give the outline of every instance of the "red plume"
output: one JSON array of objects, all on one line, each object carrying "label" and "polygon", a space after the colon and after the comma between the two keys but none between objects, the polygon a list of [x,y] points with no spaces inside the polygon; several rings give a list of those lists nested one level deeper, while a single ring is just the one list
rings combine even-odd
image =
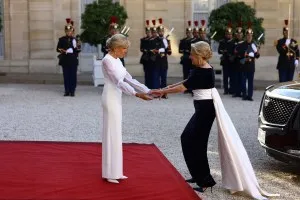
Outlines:
[{"label": "red plume", "polygon": [[205,20],[201,20],[202,27],[203,26],[205,25]]},{"label": "red plume", "polygon": [[146,20],[146,23],[148,27],[149,25],[149,20]]},{"label": "red plume", "polygon": [[68,24],[71,22],[71,18],[66,18],[67,25]]},{"label": "red plume", "polygon": [[228,23],[228,27],[232,28],[232,22],[230,20]]},{"label": "red plume", "polygon": [[194,24],[197,28],[198,24],[198,21],[194,21]]},{"label": "red plume", "polygon": [[111,16],[110,20],[112,25],[112,23],[117,23],[117,17],[115,16]]},{"label": "red plume", "polygon": [[156,20],[152,20],[152,23],[155,27],[156,23]]},{"label": "red plume", "polygon": [[242,21],[239,21],[238,23],[238,27],[242,27]]},{"label": "red plume", "polygon": [[73,27],[74,25],[74,21],[73,20],[70,22]]},{"label": "red plume", "polygon": [[250,21],[248,21],[248,28],[251,28],[252,26],[252,22]]},{"label": "red plume", "polygon": [[191,26],[191,21],[188,21],[188,26]]},{"label": "red plume", "polygon": [[287,20],[284,20],[285,25],[288,26],[289,20],[285,19]]},{"label": "red plume", "polygon": [[163,19],[161,18],[158,19],[160,24],[164,23],[163,22]]}]

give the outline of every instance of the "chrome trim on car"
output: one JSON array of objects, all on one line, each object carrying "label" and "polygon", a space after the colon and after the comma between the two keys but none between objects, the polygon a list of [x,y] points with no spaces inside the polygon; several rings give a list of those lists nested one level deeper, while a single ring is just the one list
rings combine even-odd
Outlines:
[{"label": "chrome trim on car", "polygon": [[266,95],[270,97],[284,100],[293,101],[298,103],[299,101],[300,103],[300,99],[289,97],[284,96],[272,93],[273,92],[267,91],[266,90]]}]

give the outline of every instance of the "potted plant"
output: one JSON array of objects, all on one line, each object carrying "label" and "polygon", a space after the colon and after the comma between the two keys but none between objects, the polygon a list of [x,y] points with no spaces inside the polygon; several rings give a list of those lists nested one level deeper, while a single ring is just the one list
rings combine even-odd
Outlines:
[{"label": "potted plant", "polygon": [[208,25],[211,34],[216,33],[213,39],[218,42],[224,38],[225,31],[229,21],[232,22],[233,27],[231,28],[235,29],[239,21],[243,22],[243,29],[246,30],[249,21],[252,23],[252,28],[254,32],[253,37],[254,40],[259,43],[264,43],[264,37],[260,37],[260,39],[258,42],[257,40],[261,35],[265,33],[265,29],[262,26],[263,18],[258,18],[254,15],[256,15],[256,10],[247,5],[243,2],[232,2],[223,5],[217,9],[213,10],[210,15],[208,21]]},{"label": "potted plant", "polygon": [[[110,0],[98,0],[90,4],[86,5],[85,10],[81,17],[81,26],[82,32],[80,36],[81,41],[97,47],[99,52],[101,48],[100,45],[103,39],[108,35],[108,31],[110,23],[111,16],[116,16],[118,20],[118,23],[120,27],[124,25],[128,17],[125,8],[118,3],[119,2],[114,3]],[[100,58],[100,55],[97,56]]]},{"label": "potted plant", "polygon": [[118,20],[118,23],[120,27],[124,25],[127,18],[128,18],[127,13],[124,7],[119,4],[118,2],[114,3],[110,0],[98,0],[90,4],[86,5],[85,10],[81,17],[81,22],[82,20],[81,26],[82,32],[80,36],[81,42],[88,43],[93,46],[97,46],[98,54],[93,56],[93,66],[94,64],[93,75],[94,85],[96,86],[104,84],[102,71],[101,67],[102,65],[101,56],[102,58],[101,47],[101,42],[108,34],[111,16],[116,16]]}]

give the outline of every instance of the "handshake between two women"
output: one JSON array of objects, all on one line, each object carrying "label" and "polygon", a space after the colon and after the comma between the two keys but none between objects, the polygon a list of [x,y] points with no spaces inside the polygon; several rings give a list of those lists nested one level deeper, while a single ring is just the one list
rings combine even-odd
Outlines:
[{"label": "handshake between two women", "polygon": [[135,96],[144,100],[153,100],[154,98],[158,98],[160,99],[167,96],[167,94],[172,93],[178,93],[183,92],[187,89],[183,84],[186,80],[179,82],[161,89],[153,89],[151,90],[147,93],[136,93]]}]

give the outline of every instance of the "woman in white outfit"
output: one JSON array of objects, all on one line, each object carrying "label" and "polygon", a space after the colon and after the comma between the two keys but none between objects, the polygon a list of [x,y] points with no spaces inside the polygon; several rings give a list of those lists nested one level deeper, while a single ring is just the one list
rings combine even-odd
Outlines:
[{"label": "woman in white outfit", "polygon": [[[102,150],[102,177],[106,179],[108,182],[115,183],[119,183],[118,179],[125,179],[127,178],[123,173],[122,135],[122,93],[140,98],[144,100],[150,100],[153,98],[147,95],[150,91],[147,87],[136,80],[127,72],[119,58],[123,58],[126,54],[130,43],[126,36],[120,34],[116,34],[106,41],[109,52],[102,60],[102,66],[105,82],[102,96],[103,118]],[[139,91],[140,93],[136,92],[135,89]]]},{"label": "woman in white outfit", "polygon": [[195,182],[199,187],[194,189],[203,193],[209,187],[213,187],[216,183],[211,175],[207,157],[207,146],[209,135],[214,119],[217,118],[218,130],[218,144],[221,166],[223,188],[229,189],[231,193],[242,191],[256,199],[263,200],[268,199],[264,196],[279,196],[275,194],[268,194],[260,188],[250,161],[246,151],[234,126],[224,107],[218,92],[214,86],[214,72],[208,61],[212,56],[211,48],[208,43],[202,41],[192,44],[190,56],[193,64],[196,68],[191,73],[187,80],[183,82],[169,86],[162,90],[154,90],[150,93],[159,96],[170,93],[177,93],[186,91],[188,89],[193,91],[195,113],[185,128],[181,136],[182,149],[186,163],[192,177],[188,182]]}]

